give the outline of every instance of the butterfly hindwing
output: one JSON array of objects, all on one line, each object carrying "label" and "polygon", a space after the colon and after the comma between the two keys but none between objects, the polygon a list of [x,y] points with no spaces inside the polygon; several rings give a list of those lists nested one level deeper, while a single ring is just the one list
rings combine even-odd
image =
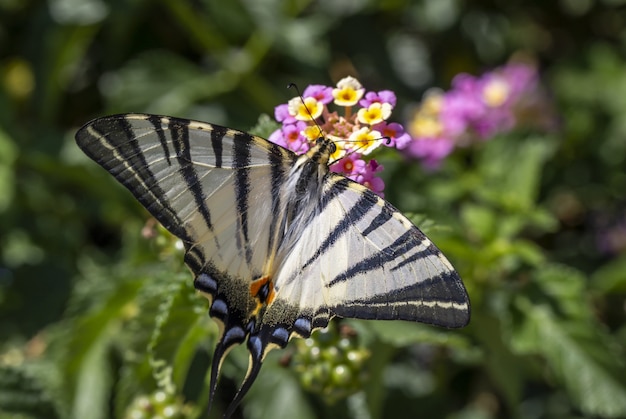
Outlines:
[{"label": "butterfly hindwing", "polygon": [[299,294],[288,299],[295,300],[299,297],[299,306],[314,308],[324,304],[331,313],[343,317],[386,320],[394,319],[416,321],[447,327],[463,327],[469,320],[469,301],[464,287],[456,271],[430,240],[393,206],[365,187],[337,174],[328,173],[319,213],[316,219],[307,226],[302,235],[308,239],[299,241],[283,265],[276,282],[279,293]]}]

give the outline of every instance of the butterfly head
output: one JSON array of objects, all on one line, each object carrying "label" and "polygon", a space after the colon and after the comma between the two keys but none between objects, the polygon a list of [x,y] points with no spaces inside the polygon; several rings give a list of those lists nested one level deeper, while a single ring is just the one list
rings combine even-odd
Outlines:
[{"label": "butterfly head", "polygon": [[337,151],[337,147],[333,141],[328,138],[324,137],[319,137],[316,141],[315,145],[305,154],[309,159],[314,161],[319,164],[328,165],[330,160],[331,155]]}]

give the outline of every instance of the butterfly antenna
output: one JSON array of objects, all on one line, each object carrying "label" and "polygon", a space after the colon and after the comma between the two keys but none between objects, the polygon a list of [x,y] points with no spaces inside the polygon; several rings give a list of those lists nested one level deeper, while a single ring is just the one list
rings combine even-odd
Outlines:
[{"label": "butterfly antenna", "polygon": [[[336,159],[333,161],[328,163],[329,166],[335,163],[340,160],[360,151],[361,149],[365,147],[365,145],[362,145],[355,149],[351,149],[347,151],[345,155],[341,157]],[[382,136],[384,137],[377,138],[370,141],[377,141],[386,140],[386,144],[389,145],[391,142],[391,138],[387,136]],[[345,140],[345,142],[350,142],[347,140]]]},{"label": "butterfly antenna", "polygon": [[320,136],[324,137],[324,133],[321,127],[317,121],[313,116],[310,110],[306,104],[302,95],[298,87],[295,83],[289,83],[287,87],[287,88],[295,90],[303,105],[310,117],[317,127],[320,134]]}]

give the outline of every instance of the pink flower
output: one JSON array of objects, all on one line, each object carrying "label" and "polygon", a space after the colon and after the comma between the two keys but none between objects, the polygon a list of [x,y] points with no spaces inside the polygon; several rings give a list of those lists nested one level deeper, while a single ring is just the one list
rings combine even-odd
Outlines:
[{"label": "pink flower", "polygon": [[288,104],[282,104],[275,107],[275,119],[279,122],[283,123],[284,124],[288,124],[296,122],[296,121],[295,117],[290,114]]},{"label": "pink flower", "polygon": [[344,174],[351,179],[357,181],[357,177],[365,172],[366,168],[366,162],[362,158],[360,154],[355,152],[351,153],[347,153],[344,157],[340,159],[331,166],[331,170],[335,172]]},{"label": "pink flower", "polygon": [[404,149],[412,140],[411,136],[405,132],[404,128],[401,124],[393,122],[391,123],[383,122],[374,126],[373,125],[373,129],[380,132],[382,136],[390,139],[390,143],[385,145],[399,149]]},{"label": "pink flower", "polygon": [[477,95],[477,85],[467,75],[460,75],[455,78],[453,82],[453,86],[459,87],[459,90],[452,90],[444,94],[441,115],[441,121],[444,132],[448,135],[453,137],[460,136],[466,133],[474,121],[481,118],[485,112],[485,106]]},{"label": "pink flower", "polygon": [[363,173],[357,176],[357,181],[382,197],[384,196],[383,192],[384,188],[384,181],[380,178],[374,175],[383,170],[383,166],[377,163],[376,159],[372,159],[365,166]]},{"label": "pink flower", "polygon": [[373,103],[389,103],[393,109],[396,104],[396,95],[392,91],[386,90],[378,92],[367,92],[363,98],[358,102],[362,107],[367,108]]},{"label": "pink flower", "polygon": [[303,96],[304,98],[311,97],[315,98],[319,102],[324,103],[322,104],[327,104],[333,101],[332,88],[327,86],[321,85],[309,85],[304,91]]},{"label": "pink flower", "polygon": [[404,150],[411,156],[421,159],[425,166],[430,169],[436,169],[447,156],[454,150],[455,142],[449,138],[441,137],[439,138],[426,138],[416,139],[409,144],[409,146]]},{"label": "pink flower", "polygon": [[[337,82],[336,88],[322,85],[311,85],[306,88],[302,96],[293,98],[286,104],[281,104],[275,108],[275,119],[282,124],[282,128],[271,134],[269,140],[299,154],[306,153],[315,143],[320,134],[335,141],[336,150],[331,157],[331,169],[367,186],[381,195],[385,183],[374,175],[383,168],[373,160],[367,161],[362,157],[382,145],[400,148],[406,147],[411,140],[401,124],[388,121],[396,102],[396,95],[391,91],[367,92],[358,80],[353,77],[346,77]],[[386,141],[380,137],[387,137],[391,141]]]},{"label": "pink flower", "polygon": [[288,149],[298,154],[302,154],[309,150],[309,146],[308,139],[300,133],[306,128],[307,124],[301,121],[297,121],[296,123],[285,125],[280,129],[271,134],[268,140]]},{"label": "pink flower", "polygon": [[[524,118],[538,126],[552,126],[550,112],[544,112],[549,108],[539,86],[537,73],[534,67],[523,64],[509,64],[477,77],[466,74],[459,74],[453,79],[451,89],[444,93],[436,91],[425,94],[422,104],[407,125],[413,139],[404,150],[411,156],[420,158],[429,168],[435,167],[458,146],[466,146],[474,142],[487,140],[501,133],[514,129],[522,123]],[[527,115],[535,115],[532,119]]]}]

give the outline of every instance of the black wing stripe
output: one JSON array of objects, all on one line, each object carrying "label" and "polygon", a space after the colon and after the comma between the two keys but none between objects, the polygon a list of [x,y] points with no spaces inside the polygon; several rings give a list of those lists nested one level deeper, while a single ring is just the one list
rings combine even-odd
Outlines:
[{"label": "black wing stripe", "polygon": [[227,130],[226,128],[218,126],[213,126],[211,133],[211,145],[213,150],[215,161],[215,167],[221,168],[223,163],[222,161],[223,155],[223,139],[226,134]]},{"label": "black wing stripe", "polygon": [[327,284],[326,287],[331,287],[337,284],[350,279],[357,275],[365,272],[383,267],[387,263],[401,256],[414,247],[419,245],[421,241],[416,241],[413,236],[415,232],[408,231],[390,245],[378,252],[354,264],[344,272],[338,275]]},{"label": "black wing stripe", "polygon": [[385,202],[385,203],[378,215],[374,218],[368,227],[362,232],[363,236],[367,236],[374,231],[385,224],[389,220],[391,219],[395,211],[390,205]]},{"label": "black wing stripe", "polygon": [[426,258],[426,257],[434,255],[441,255],[441,253],[435,245],[431,243],[427,248],[412,255],[403,260],[389,270],[393,271],[397,270],[408,264],[414,263],[415,261]]},{"label": "black wing stripe", "polygon": [[126,188],[130,190],[150,213],[167,229],[173,234],[188,243],[194,241],[183,226],[182,221],[166,199],[166,195],[151,171],[145,155],[142,151],[137,140],[130,121],[124,118],[97,120],[92,124],[83,128],[77,135],[77,143],[86,154],[97,162],[117,178]]},{"label": "black wing stripe", "polygon": [[352,181],[349,179],[342,176],[334,175],[337,181],[333,183],[332,187],[325,192],[320,199],[319,209],[318,214],[321,214],[332,201],[334,199],[340,194],[347,189]]},{"label": "black wing stripe", "polygon": [[240,250],[243,250],[247,263],[250,264],[252,257],[252,251],[249,246],[248,223],[248,213],[250,186],[250,142],[245,138],[241,138],[243,134],[235,134],[233,143],[234,167],[239,169],[235,171],[235,187],[236,207],[238,215],[238,227],[243,237],[243,244],[240,236],[237,234],[237,245]]},{"label": "black wing stripe", "polygon": [[353,317],[365,319],[380,319],[388,320],[392,319],[418,321],[453,328],[465,326],[469,320],[468,315],[470,308],[458,275],[455,271],[443,272],[425,281],[394,290],[384,295],[379,295],[369,298],[342,302],[341,306],[332,308],[334,313],[343,317]]},{"label": "black wing stripe", "polygon": [[[269,155],[269,161],[271,168],[271,188],[272,214],[279,214],[282,205],[281,198],[281,190],[287,176],[286,169],[283,162],[287,156],[282,152],[282,148],[272,143]],[[277,238],[277,230],[284,227],[276,224],[281,217],[272,217],[269,228],[268,250],[271,252],[279,244],[274,242]]]},{"label": "black wing stripe", "polygon": [[206,202],[206,197],[197,173],[192,161],[190,148],[188,122],[177,119],[172,119],[169,124],[168,128],[170,131],[173,144],[176,152],[177,160],[180,166],[179,172],[186,183],[190,192],[194,199],[198,209],[204,220],[209,230],[213,230],[210,212]]},{"label": "black wing stripe", "polygon": [[205,266],[207,262],[204,254],[199,246],[185,245],[186,249],[184,259],[185,263],[191,270],[197,276]]},{"label": "black wing stripe", "polygon": [[162,128],[163,118],[155,115],[149,115],[148,120],[154,127],[154,129],[159,139],[163,153],[167,162],[168,166],[171,166],[170,156],[170,152],[165,135],[164,131]]},{"label": "black wing stripe", "polygon": [[343,235],[350,232],[351,228],[364,218],[373,207],[376,207],[377,200],[375,197],[365,194],[364,193],[351,209],[349,210],[318,248],[315,253],[301,268],[305,269],[309,266],[322,255],[331,248],[334,243]]},{"label": "black wing stripe", "polygon": [[390,290],[384,294],[377,295],[364,299],[349,301],[344,301],[348,304],[380,304],[398,302],[424,302],[455,303],[460,305],[465,303],[464,294],[450,291],[450,285],[454,285],[460,279],[458,275],[455,271],[448,271],[444,272],[440,272],[436,275],[420,282],[417,282],[401,288]]}]

